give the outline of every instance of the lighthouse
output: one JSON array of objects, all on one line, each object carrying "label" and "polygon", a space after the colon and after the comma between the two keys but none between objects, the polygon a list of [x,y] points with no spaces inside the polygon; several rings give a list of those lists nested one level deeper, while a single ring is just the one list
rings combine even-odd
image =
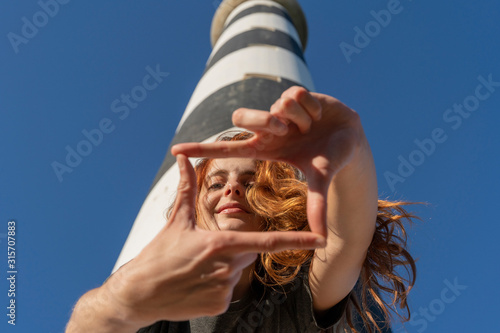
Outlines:
[{"label": "lighthouse", "polygon": [[221,133],[234,128],[231,120],[232,112],[241,107],[263,110],[268,110],[287,88],[298,85],[314,91],[313,82],[303,54],[307,41],[307,27],[305,17],[299,4],[294,0],[224,0],[219,6],[213,18],[210,35],[212,46],[212,51],[206,63],[205,69],[185,109],[167,153],[133,225],[113,270],[114,271],[137,255],[154,237],[165,224],[167,207],[173,201],[179,178],[175,157],[170,154],[170,147],[175,144],[183,142],[205,142],[212,141]]}]

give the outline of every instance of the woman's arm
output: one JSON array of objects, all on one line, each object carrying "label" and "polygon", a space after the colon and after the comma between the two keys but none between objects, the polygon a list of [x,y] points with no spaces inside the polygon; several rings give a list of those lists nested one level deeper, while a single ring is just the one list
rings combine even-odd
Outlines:
[{"label": "woman's arm", "polygon": [[88,332],[103,333],[119,332],[128,333],[136,332],[143,326],[137,323],[135,324],[127,318],[127,311],[120,309],[119,304],[114,303],[112,295],[108,293],[106,284],[98,288],[92,290],[83,295],[74,307],[72,315],[66,327],[66,333],[84,333]]},{"label": "woman's arm", "polygon": [[340,301],[352,290],[358,278],[375,230],[378,198],[375,168],[371,151],[369,145],[359,121],[355,125],[359,134],[359,142],[356,146],[352,160],[337,173],[333,178],[328,189],[327,204],[327,225],[328,229],[327,246],[323,249],[316,249],[310,272],[310,284],[315,309],[319,314],[323,310],[327,310]]}]

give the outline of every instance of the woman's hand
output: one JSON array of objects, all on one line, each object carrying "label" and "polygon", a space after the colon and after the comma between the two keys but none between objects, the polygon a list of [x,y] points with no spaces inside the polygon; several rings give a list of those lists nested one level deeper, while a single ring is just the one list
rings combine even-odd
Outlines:
[{"label": "woman's hand", "polygon": [[249,157],[257,159],[283,161],[294,165],[303,171],[307,179],[309,189],[308,196],[307,213],[311,230],[325,237],[327,233],[326,220],[326,204],[327,192],[334,175],[350,162],[357,152],[363,137],[363,133],[358,114],[333,97],[322,94],[312,93],[301,87],[292,87],[285,91],[280,98],[272,105],[270,112],[250,109],[239,109],[234,112],[232,117],[234,125],[255,132],[256,136],[244,141],[205,143],[187,143],[175,145],[172,149],[173,155],[182,154],[195,157],[221,158],[226,157]]},{"label": "woman's hand", "polygon": [[108,323],[112,328],[109,332],[117,331],[126,332],[138,328],[148,326],[159,320],[181,321],[203,316],[212,316],[225,312],[232,298],[233,289],[240,279],[243,270],[255,261],[258,253],[280,251],[288,249],[312,249],[324,246],[324,238],[309,232],[258,232],[210,231],[199,229],[195,226],[194,210],[196,191],[196,175],[186,156],[178,155],[177,158],[181,176],[176,201],[171,215],[166,225],[158,234],[140,253],[137,257],[122,267],[106,281],[104,285],[88,294],[78,303],[68,326],[68,332],[107,332],[101,324],[98,329],[91,325],[95,323]]}]

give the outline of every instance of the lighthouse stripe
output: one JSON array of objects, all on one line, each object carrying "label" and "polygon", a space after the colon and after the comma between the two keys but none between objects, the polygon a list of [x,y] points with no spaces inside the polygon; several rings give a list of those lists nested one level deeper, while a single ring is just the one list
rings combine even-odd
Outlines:
[{"label": "lighthouse stripe", "polygon": [[284,11],[274,6],[256,5],[242,11],[232,18],[228,18],[229,21],[226,23],[224,29],[226,29],[238,20],[248,15],[256,13],[267,13],[280,16],[284,18],[293,24],[293,22],[289,15]]},{"label": "lighthouse stripe", "polygon": [[[211,55],[212,58],[224,44],[235,36],[247,31],[258,28],[261,28],[269,30],[277,30],[286,33],[296,41],[296,43],[302,46],[299,36],[294,26],[290,22],[283,18],[278,16],[256,13],[241,19],[234,23],[230,29],[224,30],[214,46]],[[211,59],[209,57],[208,63]]]},{"label": "lighthouse stripe", "polygon": [[301,48],[294,39],[284,32],[278,31],[272,31],[264,29],[254,29],[238,35],[224,44],[211,59],[206,68],[205,72],[209,70],[214,64],[227,55],[238,50],[254,45],[263,44],[283,48],[295,54],[304,62],[305,62]]},{"label": "lighthouse stripe", "polygon": [[252,46],[231,53],[215,64],[203,75],[194,91],[181,120],[179,124],[178,129],[180,128],[185,120],[197,105],[220,88],[242,80],[247,74],[260,74],[270,76],[284,78],[296,82],[300,82],[308,89],[312,91],[314,88],[310,73],[305,63],[296,55],[287,50],[280,48],[265,46]]},{"label": "lighthouse stripe", "polygon": [[[231,12],[227,16],[224,23],[225,27],[229,21],[230,22],[236,16],[243,11],[247,9],[255,6],[262,5],[268,7],[275,7],[279,9],[280,9],[288,14],[287,10],[280,4],[276,2],[273,0],[253,0],[247,1],[243,0],[243,2],[240,1],[241,3],[231,10]],[[217,12],[216,15],[217,17]]]}]

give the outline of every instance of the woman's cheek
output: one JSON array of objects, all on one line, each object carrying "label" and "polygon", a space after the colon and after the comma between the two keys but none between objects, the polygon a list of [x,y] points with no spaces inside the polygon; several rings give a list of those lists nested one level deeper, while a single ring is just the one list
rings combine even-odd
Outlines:
[{"label": "woman's cheek", "polygon": [[215,209],[220,198],[220,197],[221,196],[216,193],[211,193],[213,194],[208,194],[205,201],[207,210],[210,214],[214,214],[215,210]]},{"label": "woman's cheek", "polygon": [[211,229],[213,228],[213,224],[217,224],[215,222],[215,211],[217,204],[217,199],[216,195],[211,194],[213,195],[208,194],[203,201],[202,210],[202,217],[204,222],[207,229]]}]

